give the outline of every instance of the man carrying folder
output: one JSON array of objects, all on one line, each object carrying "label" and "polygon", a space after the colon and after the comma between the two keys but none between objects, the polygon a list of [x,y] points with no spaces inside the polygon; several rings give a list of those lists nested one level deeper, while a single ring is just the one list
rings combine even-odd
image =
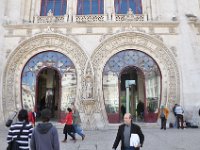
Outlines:
[{"label": "man carrying folder", "polygon": [[140,127],[137,125],[132,123],[132,117],[130,113],[126,113],[124,116],[124,124],[120,125],[118,131],[115,141],[112,148],[114,149],[112,150],[116,150],[120,141],[121,141],[121,150],[139,150],[141,146],[142,147],[144,140],[144,136],[142,132]]}]

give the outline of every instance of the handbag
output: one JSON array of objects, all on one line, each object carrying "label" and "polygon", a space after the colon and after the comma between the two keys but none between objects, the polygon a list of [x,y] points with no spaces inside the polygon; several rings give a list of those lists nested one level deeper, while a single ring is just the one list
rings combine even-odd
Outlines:
[{"label": "handbag", "polygon": [[7,150],[20,150],[19,145],[20,144],[16,141],[18,140],[20,135],[21,135],[23,129],[26,123],[23,123],[23,125],[21,129],[20,128],[20,133],[18,134],[16,139],[14,139],[10,142],[8,143]]},{"label": "handbag", "polygon": [[20,150],[19,145],[18,141],[17,143],[16,140],[11,141],[8,145],[7,150]]}]

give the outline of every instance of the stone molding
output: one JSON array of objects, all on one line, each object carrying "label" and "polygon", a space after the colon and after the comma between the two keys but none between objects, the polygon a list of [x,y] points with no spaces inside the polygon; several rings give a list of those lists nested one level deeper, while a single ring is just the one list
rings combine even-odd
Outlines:
[{"label": "stone molding", "polygon": [[[54,28],[69,28],[86,27],[84,28],[90,27],[88,28],[95,27],[102,27],[106,28],[113,27],[125,27],[130,25],[130,24],[134,27],[138,27],[142,28],[143,27],[148,28],[152,27],[157,28],[177,28],[179,24],[179,22],[178,21],[168,22],[161,22],[163,21],[157,22],[150,21],[144,22],[131,22],[126,21],[122,22],[112,22],[104,23],[100,22],[96,23],[71,23],[55,24],[51,24],[51,27]],[[4,24],[3,27],[7,30],[28,29],[41,29],[45,28],[50,25],[48,24],[34,24],[28,23],[30,24]]]},{"label": "stone molding", "polygon": [[161,103],[167,105],[170,109],[175,103],[179,103],[180,99],[180,81],[179,72],[175,57],[172,51],[164,45],[161,40],[157,39],[152,36],[143,33],[135,32],[124,32],[122,33],[116,34],[106,39],[98,46],[94,52],[91,57],[91,61],[93,66],[95,77],[96,75],[95,81],[98,98],[104,118],[107,123],[107,116],[104,104],[102,86],[102,73],[105,65],[108,60],[115,54],[121,51],[128,49],[135,49],[143,52],[149,55],[155,60],[159,67],[161,72],[162,78],[162,92]]},{"label": "stone molding", "polygon": [[3,108],[4,116],[7,116],[9,112],[15,109],[17,110],[21,108],[20,103],[21,105],[21,96],[20,92],[21,88],[21,73],[26,63],[30,58],[39,53],[42,52],[50,50],[57,51],[62,53],[70,58],[74,64],[77,72],[77,84],[78,82],[77,89],[77,97],[82,97],[78,94],[82,93],[82,90],[84,86],[84,69],[86,64],[87,58],[88,60],[87,56],[80,46],[77,43],[65,36],[57,34],[53,33],[55,34],[43,34],[35,36],[21,43],[10,55],[7,61],[7,66],[6,64],[3,76],[3,89],[2,104]]}]

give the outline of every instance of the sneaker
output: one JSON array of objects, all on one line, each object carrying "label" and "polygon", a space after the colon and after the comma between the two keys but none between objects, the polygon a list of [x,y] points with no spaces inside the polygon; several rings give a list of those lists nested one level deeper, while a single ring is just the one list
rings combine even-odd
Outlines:
[{"label": "sneaker", "polygon": [[83,141],[85,139],[85,135],[83,135],[82,138]]},{"label": "sneaker", "polygon": [[64,143],[65,143],[68,141],[66,140],[61,141]]}]

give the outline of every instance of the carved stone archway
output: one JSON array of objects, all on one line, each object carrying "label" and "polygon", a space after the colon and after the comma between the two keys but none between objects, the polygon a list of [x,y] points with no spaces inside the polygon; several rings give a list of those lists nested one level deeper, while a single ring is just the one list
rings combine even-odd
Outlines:
[{"label": "carved stone archway", "polygon": [[83,87],[84,87],[84,69],[88,58],[84,52],[78,44],[69,38],[63,35],[57,34],[40,34],[42,35],[37,35],[21,43],[10,55],[5,68],[3,76],[3,95],[2,102],[4,117],[7,117],[8,113],[13,110],[17,110],[21,108],[21,96],[20,92],[21,82],[21,74],[24,66],[29,59],[35,55],[41,52],[52,50],[55,51],[62,53],[70,58],[74,64],[77,72],[77,96],[76,94],[77,99],[80,99]]},{"label": "carved stone archway", "polygon": [[161,99],[162,103],[167,105],[170,109],[174,105],[175,101],[178,104],[180,96],[180,80],[179,73],[175,57],[171,51],[164,45],[162,41],[151,36],[143,33],[133,32],[122,32],[124,33],[119,33],[107,39],[99,45],[92,55],[91,60],[93,66],[95,77],[95,85],[97,85],[95,90],[97,93],[98,101],[100,104],[100,108],[105,121],[107,124],[107,116],[105,108],[102,87],[102,73],[105,65],[108,60],[115,54],[121,51],[129,49],[133,49],[141,51],[149,55],[155,60],[159,67],[161,72],[162,78],[162,95]]}]

